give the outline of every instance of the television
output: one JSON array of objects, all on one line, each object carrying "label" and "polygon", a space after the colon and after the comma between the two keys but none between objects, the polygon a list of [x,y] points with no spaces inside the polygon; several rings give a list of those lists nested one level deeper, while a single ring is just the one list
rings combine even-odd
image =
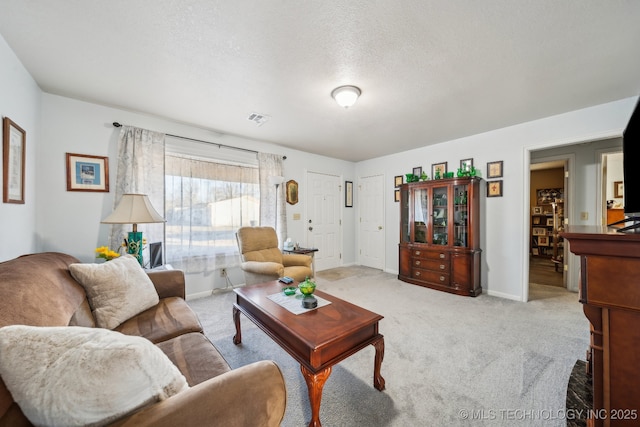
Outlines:
[{"label": "television", "polygon": [[637,102],[626,127],[623,133],[623,183],[624,207],[625,219],[619,222],[633,222],[632,224],[618,229],[619,232],[635,232],[639,230],[640,226],[640,174],[638,170],[638,159],[640,159],[640,98]]}]

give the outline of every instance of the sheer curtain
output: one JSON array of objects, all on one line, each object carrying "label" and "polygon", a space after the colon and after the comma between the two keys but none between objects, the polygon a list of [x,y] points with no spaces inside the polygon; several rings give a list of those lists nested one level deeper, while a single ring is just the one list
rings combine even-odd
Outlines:
[{"label": "sheer curtain", "polygon": [[276,228],[278,238],[280,245],[286,239],[287,233],[286,217],[285,188],[284,182],[278,186],[277,194],[275,185],[269,184],[269,176],[283,176],[283,163],[282,156],[274,154],[264,153],[258,153],[258,159],[260,174],[260,225],[265,226],[270,226]]},{"label": "sheer curtain", "polygon": [[[134,193],[147,194],[152,206],[162,215],[164,211],[164,166],[165,134],[128,126],[123,126],[120,131],[118,147],[118,158],[114,205],[114,210],[124,193]],[[149,242],[160,242],[164,240],[164,224],[138,224],[138,231],[143,232],[143,237]],[[124,224],[113,224],[111,230],[109,241],[112,249],[118,248],[122,243],[128,232],[132,230],[132,225]],[[148,249],[144,254],[145,264],[149,261]]]},{"label": "sheer curtain", "polygon": [[260,191],[258,183],[258,168],[254,165],[227,164],[213,159],[200,158],[168,152],[165,158],[166,166],[166,245],[167,262],[188,273],[209,273],[216,269],[232,267],[241,264],[235,234],[237,228],[257,223],[259,217]]}]

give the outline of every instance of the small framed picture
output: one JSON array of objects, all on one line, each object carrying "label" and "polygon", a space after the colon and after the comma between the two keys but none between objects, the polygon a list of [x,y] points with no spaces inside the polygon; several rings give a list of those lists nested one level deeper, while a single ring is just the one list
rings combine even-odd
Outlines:
[{"label": "small framed picture", "polygon": [[534,216],[532,222],[535,225],[539,225],[541,221],[541,218],[538,216]]},{"label": "small framed picture", "polygon": [[436,180],[436,176],[438,176],[443,179],[445,173],[447,172],[447,162],[440,162],[442,163],[438,163],[432,164],[432,178]]},{"label": "small framed picture", "polygon": [[394,181],[394,185],[396,188],[401,186],[403,183],[403,176],[401,175],[397,176],[395,176]]},{"label": "small framed picture", "polygon": [[488,181],[487,184],[487,197],[502,197],[503,195],[503,181],[501,180],[497,180],[493,181]]},{"label": "small framed picture", "polygon": [[487,177],[488,179],[492,178],[496,178],[503,177],[503,161],[496,161],[494,162],[488,162],[487,165]]},{"label": "small framed picture", "polygon": [[539,255],[539,253],[538,248],[532,248],[532,255]]},{"label": "small framed picture", "polygon": [[422,167],[414,167],[413,170],[413,175],[417,177],[420,177],[422,174]]},{"label": "small framed picture", "polygon": [[538,246],[549,246],[549,237],[547,236],[539,236],[538,239]]},{"label": "small framed picture", "polygon": [[534,227],[532,230],[532,234],[535,236],[546,236],[547,234],[546,228],[540,227]]},{"label": "small framed picture", "polygon": [[622,198],[624,193],[624,182],[622,181],[618,181],[614,182],[614,197],[617,198]]},{"label": "small framed picture", "polygon": [[397,188],[394,192],[394,200],[395,202],[399,202],[400,200],[400,190],[398,189]]},{"label": "small framed picture", "polygon": [[546,225],[552,227],[553,225],[553,218],[547,218],[546,223]]},{"label": "small framed picture", "polygon": [[471,158],[469,159],[465,159],[460,161],[460,169],[464,172],[470,172],[472,167],[473,167],[473,159]]},{"label": "small framed picture", "polygon": [[87,155],[70,153],[66,153],[67,171],[67,191],[104,192],[109,192],[109,180],[108,157]]},{"label": "small framed picture", "polygon": [[26,131],[19,126],[7,117],[3,117],[3,124],[3,203],[25,204],[25,175],[26,153]]},{"label": "small framed picture", "polygon": [[353,182],[351,181],[345,181],[345,207],[353,207]]},{"label": "small framed picture", "polygon": [[542,207],[540,206],[535,206],[533,207],[532,208],[532,214],[535,215],[540,215],[544,212],[542,212]]}]

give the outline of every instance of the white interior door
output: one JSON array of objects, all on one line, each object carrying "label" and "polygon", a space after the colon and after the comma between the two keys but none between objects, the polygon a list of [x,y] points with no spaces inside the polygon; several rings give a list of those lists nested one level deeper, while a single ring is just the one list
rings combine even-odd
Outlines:
[{"label": "white interior door", "polygon": [[307,191],[309,203],[307,203],[306,221],[307,245],[318,249],[314,257],[316,271],[320,271],[341,266],[341,247],[340,212],[341,200],[340,177],[332,175],[311,172],[307,172]]},{"label": "white interior door", "polygon": [[360,244],[359,257],[361,265],[379,269],[384,269],[384,245],[385,241],[384,234],[384,178],[381,174],[375,176],[365,177],[360,179],[359,188],[359,228]]}]

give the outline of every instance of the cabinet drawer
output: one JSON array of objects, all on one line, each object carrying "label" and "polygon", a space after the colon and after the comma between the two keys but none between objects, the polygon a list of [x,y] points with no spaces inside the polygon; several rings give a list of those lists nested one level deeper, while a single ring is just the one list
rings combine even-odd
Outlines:
[{"label": "cabinet drawer", "polygon": [[412,264],[414,268],[418,268],[449,273],[450,268],[450,264],[449,260],[445,259],[441,260],[432,259],[416,258],[412,258]]},{"label": "cabinet drawer", "polygon": [[412,254],[414,258],[428,259],[439,260],[449,260],[449,253],[450,252],[419,249],[413,249]]},{"label": "cabinet drawer", "polygon": [[437,283],[446,286],[450,286],[450,278],[449,274],[436,271],[427,270],[418,268],[414,268],[412,272],[412,277],[415,279],[427,282]]}]

